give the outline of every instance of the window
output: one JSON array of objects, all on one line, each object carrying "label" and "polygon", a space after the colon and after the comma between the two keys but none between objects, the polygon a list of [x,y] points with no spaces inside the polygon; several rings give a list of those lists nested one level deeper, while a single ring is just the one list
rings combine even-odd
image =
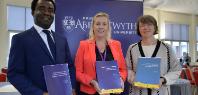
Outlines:
[{"label": "window", "polygon": [[[170,45],[170,47],[171,45],[173,49],[177,56],[178,57],[182,57],[184,52],[187,53],[188,53],[189,49],[189,43],[187,42],[173,41],[163,41],[166,43]],[[198,46],[198,43],[197,44]]]},{"label": "window", "polygon": [[26,21],[25,19],[26,23],[25,28],[26,30],[30,28],[31,28],[34,23],[33,16],[31,14],[31,9],[30,8],[26,8]]},{"label": "window", "polygon": [[[9,35],[10,40],[9,38],[9,40],[10,44],[9,42],[9,46],[11,46],[11,42],[12,36],[16,34],[24,31],[32,27],[34,23],[33,17],[31,13],[31,8],[24,7],[14,6],[8,5],[7,8],[7,19],[8,23],[7,23]],[[52,30],[55,30],[55,26],[54,21],[51,27],[52,27]]]},{"label": "window", "polygon": [[188,43],[186,42],[181,42],[180,45],[181,49],[181,53],[187,52],[185,53],[189,52],[187,51],[188,49]]},{"label": "window", "polygon": [[197,47],[196,51],[197,49],[197,57],[198,55],[198,26],[196,26],[196,38],[197,44],[196,49]]},{"label": "window", "polygon": [[[12,6],[8,6],[7,9],[8,16],[7,14],[8,18],[7,16],[8,26],[8,30],[20,31],[24,31],[25,29],[25,8],[21,7]],[[21,21],[18,21],[19,20]]]},{"label": "window", "polygon": [[187,25],[181,25],[181,40],[184,41],[189,41],[189,26]]},{"label": "window", "polygon": [[172,43],[172,47],[176,54],[177,55],[179,55],[179,42],[173,41]]},{"label": "window", "polygon": [[31,14],[31,9],[29,8],[24,7],[12,6],[8,5],[7,8],[7,19],[8,23],[7,23],[9,35],[9,47],[11,46],[11,42],[12,36],[23,31],[25,31],[25,30],[30,28],[31,26],[32,28],[33,22],[33,18]]},{"label": "window", "polygon": [[12,37],[16,34],[18,33],[14,32],[10,32],[9,35],[9,48],[11,45]]},{"label": "window", "polygon": [[171,45],[171,41],[163,41],[166,43],[170,45]]},{"label": "window", "polygon": [[[33,26],[34,22],[33,17],[31,13],[31,8],[24,7],[14,6],[8,5],[7,8],[7,21],[8,21],[7,23],[9,35],[9,49],[11,45],[11,41],[14,34],[15,35],[16,34],[24,31],[31,28]],[[54,21],[51,27],[52,27],[52,30],[55,30],[55,26]]]},{"label": "window", "polygon": [[165,23],[165,38],[163,39],[162,40],[166,43],[170,45],[171,45],[177,56],[178,57],[182,57],[184,52],[187,53],[189,52],[189,36],[188,38],[189,34],[189,25],[183,24],[166,23]]},{"label": "window", "polygon": [[[32,27],[34,23],[33,17],[31,13],[31,8],[22,7],[16,6],[7,6],[7,9],[8,13],[7,11],[8,15],[7,13],[8,17],[7,16],[8,24],[8,30],[10,31],[21,32],[26,30]],[[52,27],[52,30],[55,30],[55,24],[54,21],[51,27]],[[17,20],[21,19],[20,20],[20,21]]]},{"label": "window", "polygon": [[198,59],[198,24],[196,27],[196,62]]},{"label": "window", "polygon": [[168,40],[172,39],[172,29],[171,24],[166,24],[165,27],[165,39]]},{"label": "window", "polygon": [[180,40],[180,36],[181,38],[180,34],[181,36],[180,25],[176,24],[172,24],[172,36],[171,40]]},{"label": "window", "polygon": [[165,23],[165,36],[164,40],[168,40],[181,41],[188,41],[189,39],[189,25],[183,24],[177,24],[169,23]]}]

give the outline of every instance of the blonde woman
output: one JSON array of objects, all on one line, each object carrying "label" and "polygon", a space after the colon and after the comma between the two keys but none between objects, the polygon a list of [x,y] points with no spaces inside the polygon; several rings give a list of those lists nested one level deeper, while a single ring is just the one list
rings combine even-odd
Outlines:
[{"label": "blonde woman", "polygon": [[77,52],[75,60],[76,72],[76,78],[80,83],[80,90],[82,95],[99,95],[97,94],[101,91],[98,85],[98,83],[96,77],[96,70],[95,65],[96,67],[96,61],[109,61],[116,60],[119,68],[120,76],[121,77],[123,86],[125,85],[123,84],[126,79],[127,73],[126,66],[122,51],[120,42],[115,40],[111,39],[111,28],[110,24],[109,15],[105,13],[101,12],[98,12],[93,18],[91,28],[89,34],[89,39],[81,41],[78,49]]}]

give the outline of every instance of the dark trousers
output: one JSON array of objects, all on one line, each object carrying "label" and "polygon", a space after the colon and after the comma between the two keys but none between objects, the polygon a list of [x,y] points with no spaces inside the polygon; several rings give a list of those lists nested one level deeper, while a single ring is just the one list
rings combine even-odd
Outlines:
[{"label": "dark trousers", "polygon": [[[100,94],[96,92],[95,94],[89,94],[82,92],[80,92],[80,95],[98,95]],[[118,94],[109,94],[112,95],[120,95]]]},{"label": "dark trousers", "polygon": [[97,93],[93,94],[89,94],[82,92],[80,92],[80,95],[100,95]]}]

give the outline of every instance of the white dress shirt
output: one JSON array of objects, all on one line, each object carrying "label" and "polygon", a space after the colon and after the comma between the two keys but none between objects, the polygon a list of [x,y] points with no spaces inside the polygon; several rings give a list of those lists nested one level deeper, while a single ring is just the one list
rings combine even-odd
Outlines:
[{"label": "white dress shirt", "polygon": [[[51,28],[47,29],[43,29],[43,28],[35,24],[34,23],[34,27],[44,42],[47,47],[49,52],[52,57],[53,58],[52,54],[50,50],[50,48],[48,44],[47,36],[43,31],[43,30],[47,30],[52,31],[52,29]],[[53,41],[55,42],[51,32],[50,31],[50,36],[51,36]]]}]

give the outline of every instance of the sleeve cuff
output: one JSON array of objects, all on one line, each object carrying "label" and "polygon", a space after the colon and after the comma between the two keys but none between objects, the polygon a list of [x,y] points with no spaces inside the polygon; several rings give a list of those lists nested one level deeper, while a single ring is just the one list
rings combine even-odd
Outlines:
[{"label": "sleeve cuff", "polygon": [[164,85],[168,82],[167,81],[165,77],[159,77],[162,78],[165,80],[161,83]]}]

